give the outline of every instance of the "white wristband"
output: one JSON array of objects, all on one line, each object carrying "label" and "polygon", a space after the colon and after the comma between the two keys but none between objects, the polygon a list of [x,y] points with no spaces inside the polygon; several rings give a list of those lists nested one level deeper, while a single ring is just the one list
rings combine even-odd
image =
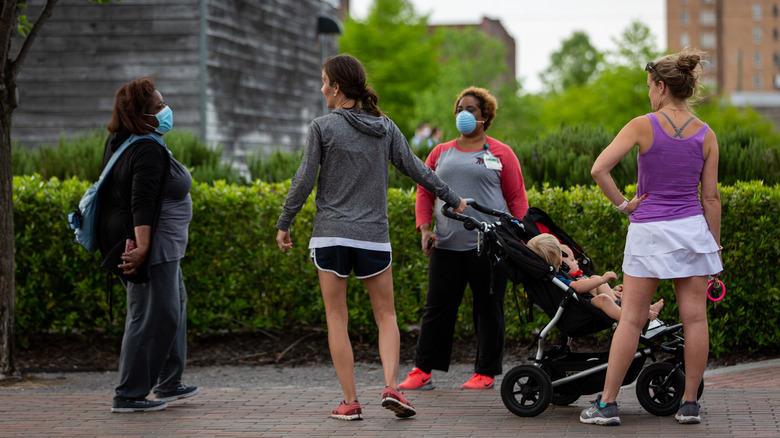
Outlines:
[{"label": "white wristband", "polygon": [[627,208],[628,209],[629,202],[625,197],[624,200],[619,206],[616,206],[616,207],[619,211],[623,213],[628,214]]}]

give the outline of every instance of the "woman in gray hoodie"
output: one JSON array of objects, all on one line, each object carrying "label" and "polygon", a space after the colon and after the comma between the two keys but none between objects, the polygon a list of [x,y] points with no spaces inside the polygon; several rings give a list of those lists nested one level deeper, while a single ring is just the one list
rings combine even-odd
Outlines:
[{"label": "woman in gray hoodie", "polygon": [[292,221],[317,183],[316,210],[309,247],[311,260],[317,267],[326,314],[329,345],[334,366],[344,394],[344,401],[331,413],[333,418],[344,420],[358,420],[362,418],[362,410],[357,398],[354,377],[354,359],[347,326],[348,314],[346,299],[348,275],[354,270],[356,277],[363,280],[370,297],[379,333],[379,350],[384,372],[385,386],[382,395],[382,406],[393,411],[400,418],[416,415],[415,409],[396,388],[400,353],[400,337],[395,313],[391,264],[391,250],[387,212],[388,160],[406,175],[461,212],[466,209],[466,203],[411,151],[404,136],[394,123],[380,111],[376,92],[366,82],[366,73],[360,61],[350,55],[336,55],[325,60],[322,69],[322,92],[332,113],[313,120],[309,126],[305,151],[299,168],[294,177],[281,215],[276,225],[278,230],[276,239],[282,252],[292,248],[289,229]]}]

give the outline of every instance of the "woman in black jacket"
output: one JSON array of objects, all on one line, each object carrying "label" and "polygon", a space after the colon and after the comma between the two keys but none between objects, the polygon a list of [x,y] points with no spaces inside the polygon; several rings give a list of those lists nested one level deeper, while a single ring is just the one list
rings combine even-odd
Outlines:
[{"label": "woman in black jacket", "polygon": [[[105,268],[117,274],[127,291],[127,316],[120,357],[119,379],[112,405],[112,412],[136,412],[160,410],[167,407],[167,402],[195,395],[198,391],[197,386],[185,386],[181,381],[186,359],[186,294],[180,264],[186,249],[189,223],[192,217],[191,177],[187,169],[172,157],[161,137],[172,128],[172,112],[156,89],[152,78],[144,77],[132,81],[119,88],[115,95],[113,117],[107,128],[110,133],[105,149],[102,168],[122,144],[129,140],[131,144],[121,155],[107,177],[99,195],[99,244]],[[156,400],[147,400],[147,395],[153,391]]]}]

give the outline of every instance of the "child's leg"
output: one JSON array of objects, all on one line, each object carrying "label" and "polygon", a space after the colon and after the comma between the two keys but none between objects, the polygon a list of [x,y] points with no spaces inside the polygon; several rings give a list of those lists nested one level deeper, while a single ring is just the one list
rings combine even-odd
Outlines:
[{"label": "child's leg", "polygon": [[591,303],[596,307],[604,312],[608,316],[615,321],[619,321],[621,313],[620,307],[610,298],[606,295],[597,295],[591,299]]},{"label": "child's leg", "polygon": [[658,316],[660,312],[664,305],[664,303],[663,299],[660,299],[660,300],[650,306],[649,317],[650,320],[655,320]]},{"label": "child's leg", "polygon": [[[619,298],[614,294],[609,284],[605,283],[590,291],[594,296],[599,295],[605,295],[614,301]],[[597,275],[593,275],[587,278],[592,278],[599,279],[602,277]]]}]

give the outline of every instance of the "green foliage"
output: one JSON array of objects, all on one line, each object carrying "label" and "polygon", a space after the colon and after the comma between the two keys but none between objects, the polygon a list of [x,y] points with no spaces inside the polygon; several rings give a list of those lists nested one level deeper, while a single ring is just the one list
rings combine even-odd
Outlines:
[{"label": "green foliage", "polygon": [[[279,330],[305,325],[325,325],[324,315],[315,268],[309,263],[307,248],[314,214],[312,195],[292,225],[293,249],[282,255],[275,243],[275,224],[289,187],[289,181],[275,184],[257,182],[247,187],[218,182],[212,185],[201,183],[193,185],[194,218],[189,229],[189,245],[182,266],[188,291],[188,327],[192,333],[225,333],[253,328]],[[109,323],[103,273],[98,254],[89,254],[74,242],[65,218],[90,183],[73,179],[64,181],[33,176],[15,177],[13,194],[16,249],[16,332],[24,345],[24,335],[40,331],[69,332],[100,329],[116,334],[122,331],[125,299],[121,286],[115,285],[114,321]],[[780,343],[780,313],[777,308],[780,274],[773,266],[780,257],[780,245],[775,237],[780,211],[780,186],[769,187],[758,181],[721,187],[723,202],[722,244],[727,297],[716,306],[709,304],[711,350],[715,356],[736,347],[753,351]],[[613,270],[619,274],[628,219],[614,208],[596,187],[577,185],[566,190],[547,186],[527,191],[530,204],[543,209],[592,256],[600,271]],[[427,260],[419,249],[419,234],[414,230],[414,191],[392,189],[388,200],[396,306],[400,328],[419,323],[424,303],[427,279]],[[349,286],[350,329],[358,336],[376,337],[370,302],[360,281],[350,278]],[[533,331],[548,321],[541,312],[534,312],[534,323],[527,324],[519,315],[512,292],[506,295],[507,335],[509,339],[530,340]],[[667,301],[660,318],[671,323],[678,319],[671,281],[663,281],[656,296]],[[459,311],[458,336],[472,335],[470,300],[468,294]],[[522,288],[518,288],[523,314],[525,309]],[[629,185],[625,194],[631,196],[636,188]]]},{"label": "green foliage", "polygon": [[[589,185],[594,182],[589,173],[595,159],[614,138],[603,127],[593,128],[582,126],[563,126],[559,131],[551,133],[540,139],[523,142],[514,149],[522,167],[526,188],[532,187],[540,189],[544,186],[570,187],[576,185]],[[636,153],[634,150],[614,168],[611,175],[620,188],[637,181]]]},{"label": "green foliage", "polygon": [[[15,144],[12,150],[13,175],[25,175],[40,174],[44,179],[55,178],[66,180],[74,177],[95,182],[99,177],[107,134],[102,129],[89,132],[83,132],[70,139],[61,136],[56,146],[43,145],[34,150]],[[219,180],[224,180],[230,183],[246,183],[234,168],[231,162],[222,162],[222,146],[212,149],[198,139],[192,132],[173,130],[165,135],[165,140],[174,157],[189,169],[195,181],[210,183]]]},{"label": "green foliage", "polygon": [[248,161],[247,166],[252,181],[259,180],[267,182],[281,182],[292,178],[301,162],[303,151],[293,152],[283,151],[277,148],[275,151],[265,156],[258,154],[252,155]]},{"label": "green foliage", "polygon": [[588,35],[582,31],[574,31],[571,37],[563,41],[562,47],[551,55],[551,64],[540,77],[542,81],[550,91],[556,92],[566,90],[572,87],[585,85],[597,72],[604,56],[600,51],[593,46]]},{"label": "green foliage", "polygon": [[[415,120],[424,120],[432,125],[441,127],[443,131],[443,139],[449,139],[459,135],[454,124],[454,113],[455,101],[459,93],[467,87],[476,86],[492,90],[501,101],[513,98],[517,89],[508,87],[504,90],[500,88],[506,81],[505,77],[508,71],[504,59],[507,50],[498,40],[489,37],[475,29],[458,30],[439,27],[437,34],[441,42],[439,47],[440,73],[432,85],[419,93],[414,102]],[[498,97],[498,91],[503,91],[502,95]],[[487,70],[485,66],[492,66]]]},{"label": "green foliage", "polygon": [[614,58],[613,62],[618,64],[635,68],[643,65],[658,58],[661,54],[654,45],[655,37],[651,32],[649,27],[640,21],[636,20],[631,22],[627,28],[622,33],[620,38],[613,38],[613,42],[617,47],[615,51],[607,54]]},{"label": "green foliage", "polygon": [[421,90],[425,90],[433,84],[439,72],[435,47],[438,39],[429,35],[425,17],[418,16],[409,0],[375,0],[365,21],[345,20],[344,33],[340,38],[340,48],[342,52],[351,54],[362,61],[368,73],[368,81],[375,89],[380,97],[379,104],[383,112],[395,122],[407,137],[411,136],[417,124],[414,120],[414,102]]}]

